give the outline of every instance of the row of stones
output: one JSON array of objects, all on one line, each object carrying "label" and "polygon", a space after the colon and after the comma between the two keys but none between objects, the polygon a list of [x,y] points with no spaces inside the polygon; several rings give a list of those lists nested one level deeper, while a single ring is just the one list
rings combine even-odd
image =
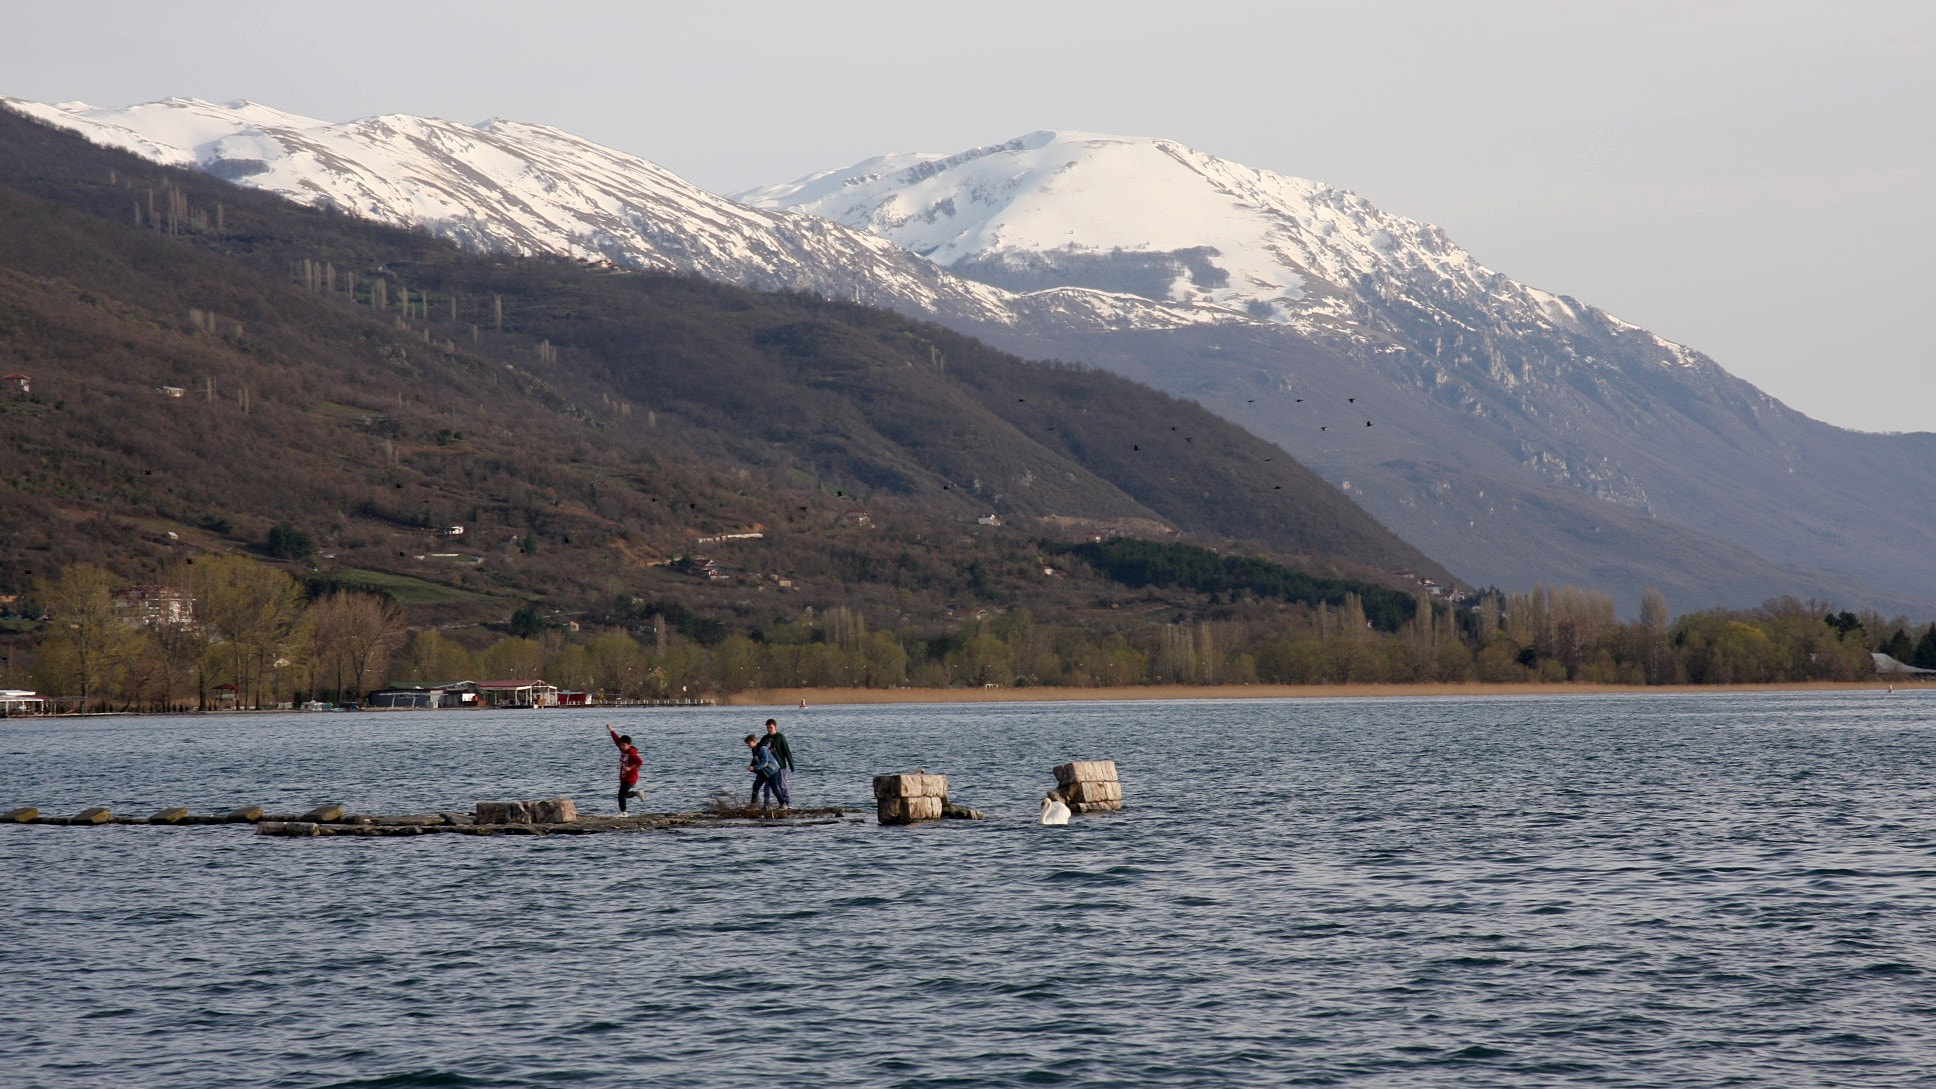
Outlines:
[{"label": "row of stones", "polygon": [[116,816],[110,807],[100,806],[86,808],[71,816],[43,816],[37,807],[26,806],[0,813],[0,823],[26,823],[81,826],[109,824],[145,824],[172,825],[254,823],[266,820],[333,820],[342,817],[342,806],[321,806],[299,817],[293,816],[272,817],[266,814],[264,808],[259,806],[240,807],[223,814],[194,814],[186,807],[164,808],[145,818]]}]

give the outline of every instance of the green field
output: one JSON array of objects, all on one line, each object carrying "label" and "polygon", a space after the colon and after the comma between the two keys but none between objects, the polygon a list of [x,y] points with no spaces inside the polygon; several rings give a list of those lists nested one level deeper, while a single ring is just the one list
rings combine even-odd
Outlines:
[{"label": "green field", "polygon": [[410,576],[362,569],[345,568],[333,575],[344,585],[389,595],[401,606],[482,604],[493,600],[490,596],[434,583]]}]

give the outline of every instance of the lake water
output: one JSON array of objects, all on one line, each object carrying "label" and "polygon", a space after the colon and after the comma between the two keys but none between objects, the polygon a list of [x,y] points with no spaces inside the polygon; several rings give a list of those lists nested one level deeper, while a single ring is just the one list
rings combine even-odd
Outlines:
[{"label": "lake water", "polygon": [[[796,752],[795,804],[860,806],[867,821],[578,837],[265,838],[244,827],[0,827],[0,1085],[15,1086],[1349,1086],[1902,1086],[1936,1084],[1936,692],[776,708]],[[247,802],[290,811],[333,800],[367,813],[467,808],[476,800],[572,796],[591,812],[611,812],[615,759],[603,722],[635,735],[645,754],[649,809],[694,809],[714,788],[745,788],[743,736],[768,709],[679,709],[138,718],[0,722],[0,807],[224,810]],[[954,797],[990,819],[891,829],[871,823],[870,776],[920,766],[949,774]],[[1130,809],[1045,829],[1033,819],[1056,762],[1113,757]]]}]

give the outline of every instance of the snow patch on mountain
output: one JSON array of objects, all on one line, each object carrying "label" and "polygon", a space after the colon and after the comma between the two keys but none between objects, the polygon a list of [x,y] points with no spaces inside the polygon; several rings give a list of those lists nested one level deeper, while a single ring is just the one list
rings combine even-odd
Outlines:
[{"label": "snow patch on mountain", "polygon": [[1509,279],[1486,267],[1429,224],[1383,212],[1349,190],[1228,162],[1173,141],[1045,130],[955,155],[903,154],[884,156],[789,183],[735,194],[756,207],[806,211],[873,232],[966,275],[1007,286],[1059,275],[1071,284],[1101,276],[1123,279],[1157,302],[1205,307],[1268,322],[1334,329],[1359,324],[1365,304],[1402,302],[1442,311],[1441,302],[1485,299],[1511,320],[1532,320],[1557,328],[1577,328],[1581,316],[1578,304]]},{"label": "snow patch on mountain", "polygon": [[384,115],[335,124],[244,101],[220,104],[190,98],[111,108],[75,102],[55,106],[0,98],[15,110],[159,163],[195,167],[243,185],[402,227],[421,227],[475,249],[522,254],[554,254],[639,268],[677,271],[764,290],[802,290],[927,316],[1010,326],[1025,313],[1073,322],[1093,314],[1109,326],[1170,328],[1218,318],[1136,297],[1055,285],[1037,293],[1017,293],[950,274],[880,236],[806,214],[750,207],[700,189],[658,165],[544,125],[494,118],[475,125],[404,115]]}]

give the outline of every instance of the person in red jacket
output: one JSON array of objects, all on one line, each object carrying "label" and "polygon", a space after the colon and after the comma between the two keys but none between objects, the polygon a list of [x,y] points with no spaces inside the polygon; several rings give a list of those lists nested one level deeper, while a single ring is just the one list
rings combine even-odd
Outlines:
[{"label": "person in red jacket", "polygon": [[628,800],[634,798],[643,799],[642,794],[637,788],[643,758],[628,735],[620,735],[608,723],[608,732],[620,752],[618,799],[618,808],[621,816],[627,814]]}]

